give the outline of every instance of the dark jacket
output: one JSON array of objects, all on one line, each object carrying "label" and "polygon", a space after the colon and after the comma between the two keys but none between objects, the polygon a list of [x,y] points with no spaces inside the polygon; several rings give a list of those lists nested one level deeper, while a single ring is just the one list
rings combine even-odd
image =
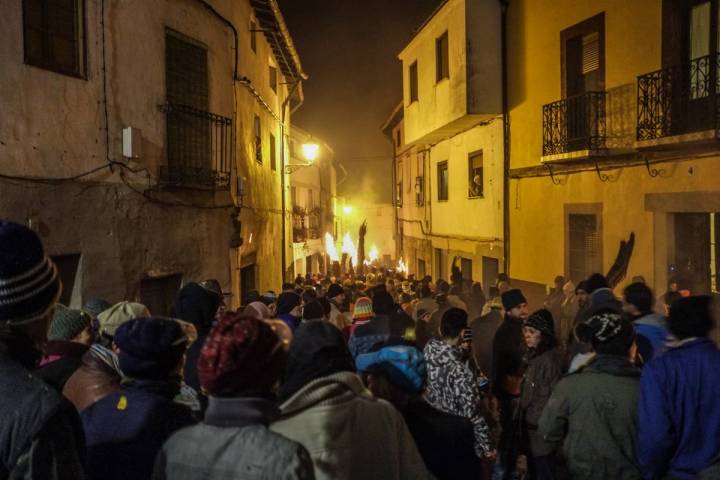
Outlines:
[{"label": "dark jacket", "polygon": [[58,340],[48,342],[45,347],[45,354],[42,359],[39,367],[35,372],[37,376],[41,378],[58,391],[62,391],[65,384],[70,377],[81,366],[81,359],[90,346],[75,342]]},{"label": "dark jacket", "polygon": [[207,480],[222,480],[230,478],[245,478],[273,480],[278,479],[301,480],[314,478],[313,462],[303,446],[268,429],[269,422],[279,416],[279,411],[273,401],[257,398],[210,398],[203,423],[175,432],[164,445],[156,460],[154,479],[193,480],[200,478]]},{"label": "dark jacket", "polygon": [[120,390],[101,399],[83,411],[81,416],[85,430],[88,450],[88,473],[90,478],[105,480],[123,480],[127,479],[140,480],[151,478],[155,456],[170,435],[181,428],[195,423],[188,408],[173,402],[173,398],[178,390],[178,386],[165,382],[134,380],[122,386]]},{"label": "dark jacket", "polygon": [[441,411],[432,407],[419,396],[410,400],[401,412],[407,424],[409,430],[428,469],[440,480],[471,479],[480,479],[483,467],[482,463],[475,453],[473,446],[474,442],[473,425],[468,419]]},{"label": "dark jacket", "polygon": [[473,354],[476,362],[483,372],[487,375],[491,375],[493,371],[493,342],[497,331],[503,320],[500,310],[492,309],[489,313],[474,320],[470,325],[472,333],[472,344]]},{"label": "dark jacket", "polygon": [[119,390],[121,378],[114,353],[98,345],[95,345],[83,355],[80,366],[70,377],[65,384],[62,391],[63,395],[74,405],[78,412],[82,412],[86,408],[107,395]]},{"label": "dark jacket", "polygon": [[535,356],[531,356],[528,362],[528,366],[525,372],[521,389],[520,404],[522,417],[528,436],[530,450],[533,456],[544,456],[552,453],[553,448],[547,446],[537,432],[539,420],[543,410],[548,401],[557,382],[561,379],[563,372],[563,358],[560,352],[555,348]]},{"label": "dark jacket", "polygon": [[713,458],[720,453],[720,354],[715,343],[706,338],[697,338],[685,342],[669,350],[645,366],[642,373],[639,409],[639,458],[645,479],[660,478],[669,473],[673,478],[690,479],[710,465]]},{"label": "dark jacket", "polygon": [[368,353],[374,345],[386,341],[391,335],[391,320],[389,315],[377,315],[368,322],[357,326],[353,332],[348,342],[348,346],[353,358],[360,354]]},{"label": "dark jacket", "polygon": [[42,380],[30,373],[28,364],[16,360],[4,343],[0,343],[0,416],[3,420],[0,424],[0,478],[44,480],[83,479],[84,443],[81,425],[77,413],[72,406]]},{"label": "dark jacket", "polygon": [[283,321],[293,331],[299,326],[301,322],[301,318],[296,317],[289,313],[284,313],[286,314],[281,314],[276,317]]},{"label": "dark jacket", "polygon": [[523,333],[523,323],[521,319],[516,319],[506,315],[504,320],[498,328],[493,341],[493,372],[492,376],[493,390],[496,396],[505,397],[518,394],[513,391],[516,382],[519,387],[519,382],[524,372],[525,366],[523,359],[525,352],[525,343]]},{"label": "dark jacket", "polygon": [[539,420],[539,434],[556,450],[564,440],[563,449],[571,478],[587,480],[633,480],[641,478],[639,466],[636,460],[637,444],[637,410],[640,371],[626,358],[617,356],[597,355],[589,364],[577,372],[564,377],[556,386]]}]

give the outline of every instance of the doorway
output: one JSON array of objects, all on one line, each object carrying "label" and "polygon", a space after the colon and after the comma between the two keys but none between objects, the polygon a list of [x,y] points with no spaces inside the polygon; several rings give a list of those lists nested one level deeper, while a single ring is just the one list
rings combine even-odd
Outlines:
[{"label": "doorway", "polygon": [[482,256],[482,283],[484,292],[487,298],[490,298],[490,287],[494,285],[499,273],[499,261],[495,258]]},{"label": "doorway", "polygon": [[680,290],[689,290],[691,295],[708,294],[718,291],[718,261],[720,257],[718,247],[720,213],[675,213],[674,218],[674,247],[671,253],[670,282],[676,281]]},{"label": "doorway", "polygon": [[256,264],[251,264],[241,268],[240,273],[240,284],[242,305],[244,306],[248,304],[248,295],[250,291],[256,290]]},{"label": "doorway", "polygon": [[148,308],[152,315],[158,316],[171,317],[174,313],[174,304],[177,293],[180,288],[182,280],[182,275],[178,274],[174,274],[156,278],[146,278],[141,281],[140,290],[140,302]]}]

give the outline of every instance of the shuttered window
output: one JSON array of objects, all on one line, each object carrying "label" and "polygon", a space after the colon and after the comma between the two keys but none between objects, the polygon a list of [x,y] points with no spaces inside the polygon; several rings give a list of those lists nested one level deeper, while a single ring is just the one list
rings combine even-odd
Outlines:
[{"label": "shuttered window", "polygon": [[571,279],[576,283],[587,278],[594,273],[602,273],[601,256],[601,233],[599,227],[597,215],[591,214],[569,214],[568,222],[569,234],[569,274]]},{"label": "shuttered window", "polygon": [[446,78],[449,78],[449,56],[448,33],[447,31],[436,40],[436,81],[438,82]]},{"label": "shuttered window", "polygon": [[255,158],[258,163],[261,164],[263,163],[262,152],[262,147],[261,124],[260,118],[257,114],[254,117],[254,124]]},{"label": "shuttered window", "polygon": [[24,61],[28,64],[58,73],[75,76],[84,76],[85,70],[84,0],[22,0],[23,12]]},{"label": "shuttered window", "polygon": [[468,158],[468,196],[471,198],[478,198],[482,197],[484,193],[483,188],[483,151],[478,151],[470,154]]},{"label": "shuttered window", "polygon": [[270,156],[271,168],[274,172],[277,168],[276,149],[276,139],[274,135],[270,134]]},{"label": "shuttered window", "polygon": [[437,166],[438,192],[438,201],[447,201],[449,197],[449,179],[448,162],[446,161],[444,162],[440,162]]},{"label": "shuttered window", "polygon": [[408,71],[409,81],[409,99],[410,103],[418,100],[418,71],[417,62],[413,62],[410,66]]},{"label": "shuttered window", "polygon": [[599,50],[599,32],[595,32],[582,36],[582,73],[584,75],[599,69],[600,65]]}]

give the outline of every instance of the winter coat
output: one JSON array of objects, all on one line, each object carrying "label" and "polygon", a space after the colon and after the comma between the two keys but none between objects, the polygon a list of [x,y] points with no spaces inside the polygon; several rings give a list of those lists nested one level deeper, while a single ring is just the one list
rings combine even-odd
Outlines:
[{"label": "winter coat", "polygon": [[134,380],[123,385],[121,389],[99,400],[84,410],[81,414],[86,436],[88,456],[88,473],[90,478],[102,480],[136,480],[151,479],[155,457],[168,437],[177,430],[195,423],[189,409],[173,402],[173,398],[179,387],[165,382]]},{"label": "winter coat", "polygon": [[419,397],[413,397],[402,410],[403,416],[427,467],[438,480],[473,479],[480,479],[483,467],[482,463],[475,453],[474,448],[474,436],[473,425],[468,419],[438,410]]},{"label": "winter coat", "polygon": [[478,365],[485,374],[490,375],[493,370],[493,342],[496,332],[503,320],[500,310],[492,309],[489,313],[476,319],[469,325],[472,333],[472,347],[475,360]]},{"label": "winter coat", "polygon": [[669,333],[667,327],[665,317],[659,314],[653,313],[649,313],[634,320],[634,324],[637,337],[637,341],[638,351],[646,363],[660,355],[665,351]]},{"label": "winter coat", "polygon": [[431,478],[401,415],[391,404],[373,397],[364,387],[359,377],[352,372],[339,372],[310,382],[280,405],[281,417],[270,426],[272,430],[305,446],[313,460],[316,478],[320,480],[413,479]]},{"label": "winter coat", "polygon": [[65,384],[62,393],[74,405],[78,412],[82,412],[86,408],[102,398],[120,389],[121,376],[118,370],[103,360],[91,350],[83,355],[80,366],[71,376]]},{"label": "winter coat", "polygon": [[153,480],[194,480],[200,478],[207,480],[222,480],[230,478],[276,480],[299,480],[314,479],[313,465],[308,453],[303,446],[269,430],[268,423],[280,413],[273,401],[257,398],[210,398],[203,423],[183,429],[173,434],[163,447],[156,460]]},{"label": "winter coat", "polygon": [[571,478],[587,480],[633,480],[642,478],[636,459],[637,445],[637,406],[639,390],[639,370],[633,366],[627,358],[617,356],[597,355],[588,365],[577,372],[564,377],[556,386],[539,420],[539,434],[555,449],[564,441],[563,451]]},{"label": "winter coat", "polygon": [[479,387],[480,380],[471,369],[460,348],[451,346],[440,340],[431,339],[425,347],[424,354],[426,362],[427,374],[426,388],[424,395],[427,402],[434,407],[444,412],[460,416],[469,419],[473,425],[475,441],[474,445],[477,456],[481,458],[489,455],[493,449],[488,424],[483,415],[483,409],[482,398]]},{"label": "winter coat", "polygon": [[642,373],[639,409],[639,458],[645,479],[660,478],[667,473],[677,479],[690,479],[710,465],[713,458],[720,453],[720,354],[715,343],[705,337],[686,340],[645,365]]},{"label": "winter coat", "polygon": [[528,436],[530,450],[535,457],[551,454],[553,449],[546,444],[537,432],[539,420],[543,410],[548,401],[555,386],[562,376],[563,372],[563,357],[557,349],[552,349],[530,358],[525,372],[521,389],[520,402],[521,413]]},{"label": "winter coat", "polygon": [[523,332],[523,323],[521,319],[516,319],[506,315],[504,320],[498,328],[493,341],[493,389],[496,396],[501,397],[514,396],[519,393],[518,387],[525,369],[525,364],[523,359],[526,349]]},{"label": "winter coat", "polygon": [[0,416],[3,420],[0,424],[0,478],[10,478],[14,480],[75,480],[85,478],[83,470],[85,451],[82,429],[76,410],[60,394],[30,372],[28,368],[32,362],[22,362],[15,358],[5,343],[0,343]]},{"label": "winter coat", "polygon": [[336,304],[332,301],[330,301],[331,309],[329,316],[329,323],[335,326],[341,331],[347,326],[351,324],[351,321],[347,318]]},{"label": "winter coat", "polygon": [[377,315],[368,322],[358,325],[353,332],[348,342],[348,347],[353,358],[360,354],[368,353],[374,345],[386,341],[391,335],[391,320],[389,316],[385,315]]},{"label": "winter coat", "polygon": [[281,314],[276,317],[281,320],[293,331],[299,326],[301,322],[301,318],[296,317],[289,313],[284,313],[286,314]]},{"label": "winter coat", "polygon": [[48,342],[44,348],[45,354],[40,362],[40,366],[34,373],[58,391],[62,391],[65,384],[70,377],[81,365],[81,359],[90,346],[75,342],[58,340]]}]

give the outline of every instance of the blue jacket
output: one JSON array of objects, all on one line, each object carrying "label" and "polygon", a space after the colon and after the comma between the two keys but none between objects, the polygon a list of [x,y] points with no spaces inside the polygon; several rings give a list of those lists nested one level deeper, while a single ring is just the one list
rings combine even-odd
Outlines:
[{"label": "blue jacket", "polygon": [[101,399],[82,412],[81,417],[85,431],[88,456],[88,477],[92,479],[113,480],[142,480],[151,478],[155,457],[168,437],[177,430],[195,423],[188,408],[172,402],[178,387],[173,387],[166,382],[144,381],[136,380],[122,386],[120,390]]},{"label": "blue jacket", "polygon": [[639,351],[645,361],[648,362],[663,353],[666,349],[665,345],[667,340],[668,334],[665,318],[661,314],[650,313],[634,320],[635,330],[638,336],[637,343]]},{"label": "blue jacket", "polygon": [[653,360],[644,367],[641,379],[641,389],[638,412],[639,436],[638,455],[644,478],[649,479],[661,478],[668,473],[675,478],[689,480],[709,465],[711,461],[720,451],[720,354],[715,343],[706,338],[697,338],[670,349],[661,356]]}]

